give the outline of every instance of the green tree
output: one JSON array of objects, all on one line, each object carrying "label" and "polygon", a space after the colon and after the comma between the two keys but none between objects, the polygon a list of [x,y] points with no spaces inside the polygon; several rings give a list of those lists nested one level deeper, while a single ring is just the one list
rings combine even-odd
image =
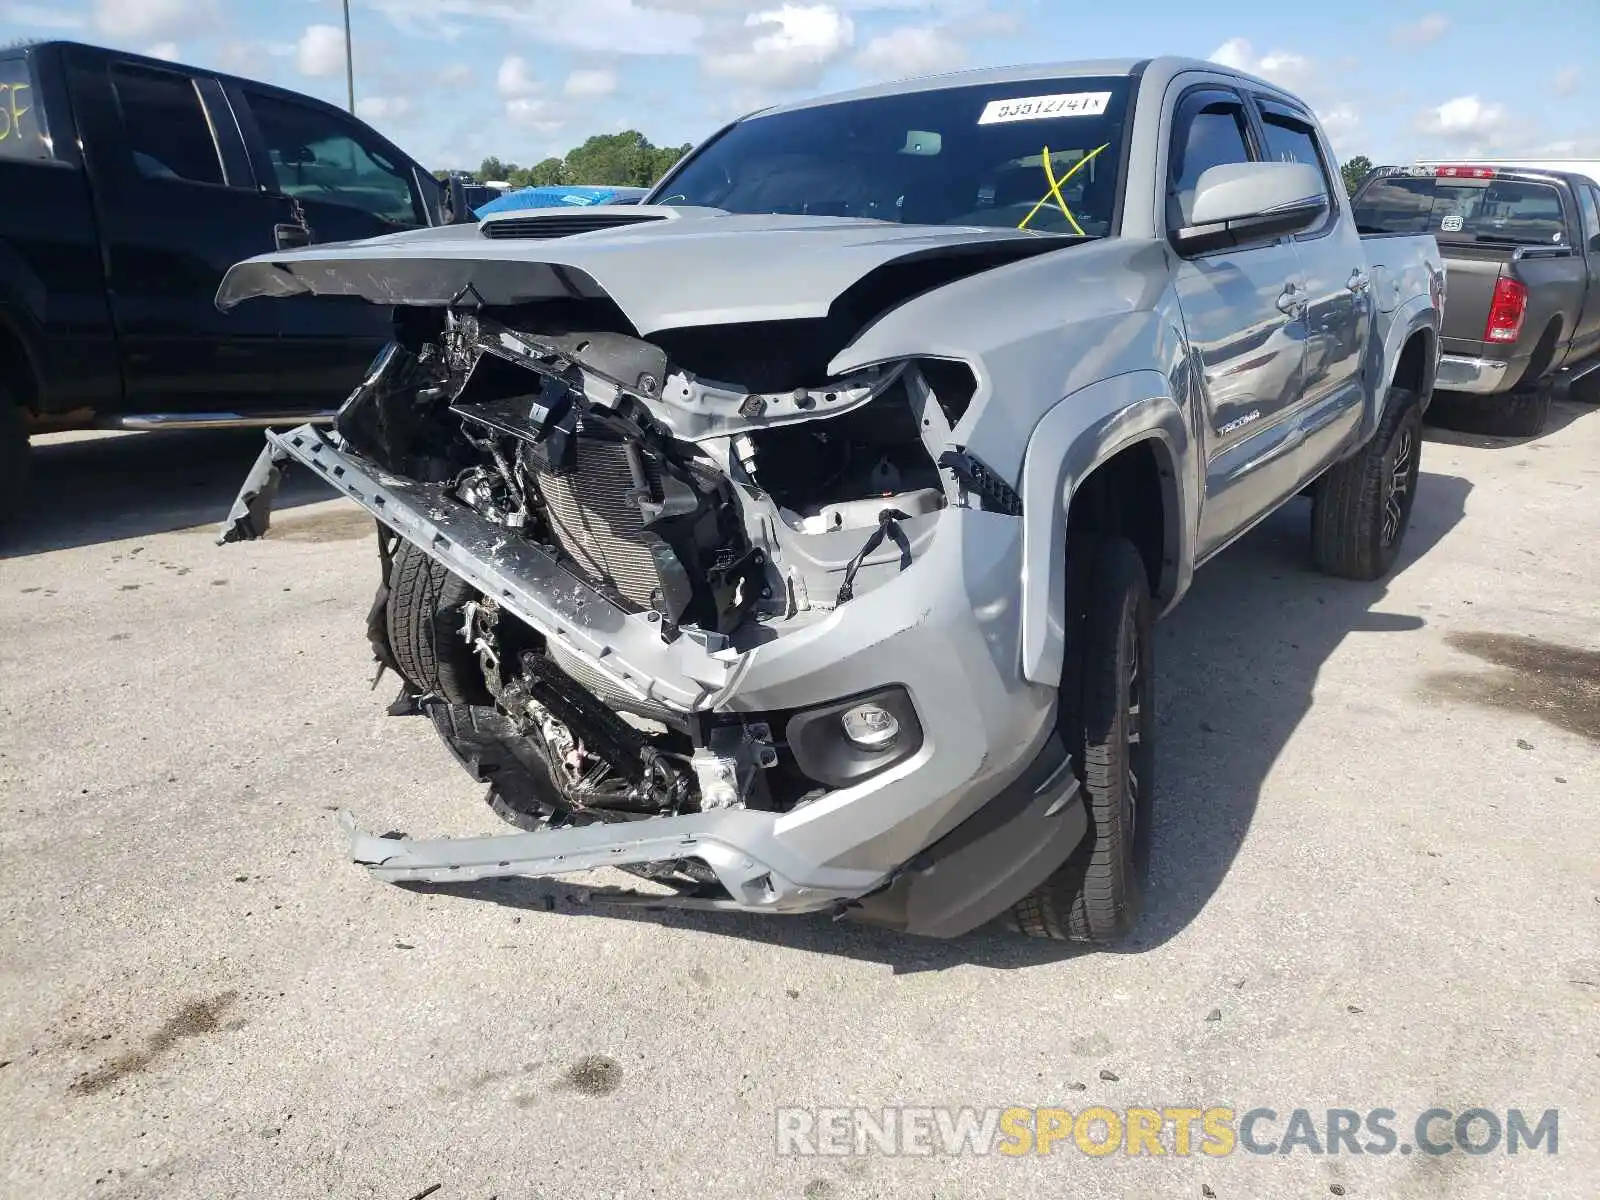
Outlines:
[{"label": "green tree", "polygon": [[692,144],[686,143],[677,147],[661,147],[654,150],[649,178],[640,186],[650,186],[657,182],[683,157],[692,149]]},{"label": "green tree", "polygon": [[520,169],[513,163],[506,163],[495,157],[487,157],[482,162],[477,174],[478,182],[486,182],[492,180],[507,180]]},{"label": "green tree", "polygon": [[1341,171],[1344,185],[1348,195],[1353,196],[1360,183],[1372,169],[1373,165],[1370,159],[1363,155],[1359,155],[1342,164]]},{"label": "green tree", "polygon": [[558,186],[566,183],[568,174],[566,162],[562,158],[550,157],[541,161],[526,172],[528,186]]},{"label": "green tree", "polygon": [[567,176],[565,182],[581,185],[602,185],[645,186],[654,181],[659,150],[641,133],[634,129],[614,134],[592,136],[566,155]]}]

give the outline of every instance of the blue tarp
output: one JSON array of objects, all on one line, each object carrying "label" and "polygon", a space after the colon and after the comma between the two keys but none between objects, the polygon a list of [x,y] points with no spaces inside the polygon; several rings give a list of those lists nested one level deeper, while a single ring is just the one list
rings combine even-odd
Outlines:
[{"label": "blue tarp", "polygon": [[474,210],[479,217],[500,212],[528,209],[564,207],[582,207],[621,202],[635,202],[647,193],[647,189],[635,187],[587,186],[543,186],[526,188],[511,192],[478,207]]}]

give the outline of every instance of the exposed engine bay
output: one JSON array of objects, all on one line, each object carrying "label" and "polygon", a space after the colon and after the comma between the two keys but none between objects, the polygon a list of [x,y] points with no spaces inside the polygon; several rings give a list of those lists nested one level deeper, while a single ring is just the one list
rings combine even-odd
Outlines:
[{"label": "exposed engine bay", "polygon": [[[514,574],[530,554],[584,583],[631,623],[645,622],[664,653],[682,638],[732,654],[806,627],[911,567],[941,510],[953,504],[1007,511],[1016,496],[951,443],[952,431],[973,391],[972,372],[960,363],[926,360],[870,367],[841,378],[821,378],[828,353],[804,321],[781,331],[699,329],[646,341],[625,332],[615,311],[582,302],[498,310],[462,306],[397,309],[396,337],[340,411],[335,426],[342,452],[370,465],[376,486],[409,487],[438,522],[464,507],[474,515],[471,553]],[[612,658],[521,617],[513,590],[467,575],[442,589],[453,560],[423,561],[423,551],[379,525],[384,578],[369,630],[378,659],[407,680],[398,709],[427,712],[464,767],[491,786],[490,802],[505,819],[529,830],[739,807],[782,812],[825,794],[842,781],[809,766],[794,744],[806,722],[783,712],[741,713],[713,690],[694,703],[646,687]],[[415,599],[396,592],[419,572],[431,572],[429,598],[450,591],[455,600],[429,616],[435,642],[417,654],[383,610]],[[583,620],[612,619],[569,588]],[[693,862],[660,868],[696,875]]]}]

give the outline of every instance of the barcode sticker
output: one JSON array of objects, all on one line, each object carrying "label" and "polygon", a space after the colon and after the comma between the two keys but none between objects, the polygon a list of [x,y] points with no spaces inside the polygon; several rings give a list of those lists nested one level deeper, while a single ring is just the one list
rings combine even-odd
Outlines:
[{"label": "barcode sticker", "polygon": [[980,125],[1029,120],[1062,118],[1076,116],[1096,116],[1104,114],[1111,95],[1109,91],[1038,96],[992,101],[987,104],[978,121]]}]

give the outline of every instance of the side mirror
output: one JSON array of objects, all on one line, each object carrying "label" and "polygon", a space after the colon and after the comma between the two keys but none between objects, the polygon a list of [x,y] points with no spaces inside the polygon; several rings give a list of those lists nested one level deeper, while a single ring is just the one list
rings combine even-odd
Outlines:
[{"label": "side mirror", "polygon": [[1189,224],[1168,234],[1178,252],[1189,254],[1234,246],[1246,242],[1303,231],[1321,221],[1327,214],[1330,204],[1322,171],[1304,163],[1227,163],[1204,170],[1196,183]]},{"label": "side mirror", "polygon": [[466,197],[465,188],[459,176],[453,174],[448,177],[442,215],[443,223],[449,225],[474,223],[477,218]]}]

